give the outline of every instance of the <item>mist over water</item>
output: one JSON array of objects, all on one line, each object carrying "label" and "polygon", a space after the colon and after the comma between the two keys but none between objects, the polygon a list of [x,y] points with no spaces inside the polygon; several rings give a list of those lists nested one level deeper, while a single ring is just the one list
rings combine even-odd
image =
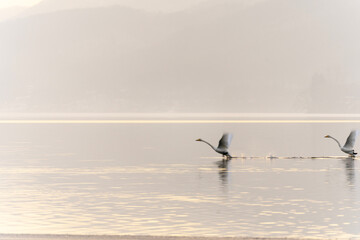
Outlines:
[{"label": "mist over water", "polygon": [[[344,142],[350,130],[360,125],[351,123],[331,124],[277,123],[209,124],[144,124],[2,124],[0,140],[0,207],[2,213],[0,217],[0,233],[116,234],[147,235],[289,237],[317,237],[324,238],[359,237],[359,196],[358,159],[353,160],[343,155],[334,142],[324,138],[327,133]],[[235,134],[229,153],[239,157],[224,163],[218,154],[206,145],[194,140],[200,137],[216,145],[224,130]]]},{"label": "mist over water", "polygon": [[360,106],[359,91],[359,47],[360,31],[355,26],[360,24],[360,3],[355,0],[344,1],[336,0],[300,0],[291,2],[284,0],[193,0],[189,1],[169,0],[78,0],[74,1],[56,0],[44,0],[16,17],[0,22],[0,73],[2,85],[7,87],[1,90],[0,112],[54,113],[61,112],[110,112],[131,113],[197,112],[244,113],[248,112],[315,113],[357,113]]},{"label": "mist over water", "polygon": [[[359,67],[360,45],[360,2],[356,0],[145,0],[43,0],[31,7],[0,9],[0,189],[0,234],[88,234],[283,237],[336,238],[360,238],[359,158],[351,159],[341,152],[336,142],[323,137],[329,134],[344,143],[351,130],[360,129]],[[225,162],[207,144],[194,141],[200,137],[216,146],[224,131],[235,135],[229,150],[234,159]],[[357,142],[355,151],[360,152]]]}]

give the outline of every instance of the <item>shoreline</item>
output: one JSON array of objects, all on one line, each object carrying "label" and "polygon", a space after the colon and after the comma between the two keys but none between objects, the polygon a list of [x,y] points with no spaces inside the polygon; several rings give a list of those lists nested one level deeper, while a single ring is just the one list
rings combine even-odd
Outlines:
[{"label": "shoreline", "polygon": [[[258,237],[217,237],[185,236],[158,236],[136,235],[76,235],[54,234],[0,234],[0,239],[3,240],[298,240],[302,238],[289,238],[276,237],[272,238]],[[310,238],[304,238],[302,239],[312,239]]]},{"label": "shoreline", "polygon": [[225,119],[360,119],[360,114],[323,113],[237,113],[225,112],[221,113],[213,112],[206,113],[192,112],[141,112],[136,113],[122,112],[111,113],[107,112],[103,113],[89,112],[52,112],[24,113],[8,112],[10,113],[0,112],[0,120],[19,119],[38,119],[36,120],[45,119],[70,119],[74,120],[89,119],[100,119],[104,120],[109,119],[210,119],[214,119],[218,118]]}]

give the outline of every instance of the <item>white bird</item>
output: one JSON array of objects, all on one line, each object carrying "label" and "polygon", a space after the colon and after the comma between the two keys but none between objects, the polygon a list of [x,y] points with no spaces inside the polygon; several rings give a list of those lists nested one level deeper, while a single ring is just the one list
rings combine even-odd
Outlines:
[{"label": "white bird", "polygon": [[336,141],[340,148],[343,152],[348,154],[352,156],[355,156],[357,153],[354,152],[354,147],[357,136],[359,132],[358,130],[353,130],[348,137],[344,146],[342,147],[338,140],[333,137],[329,135],[326,135],[325,138],[330,138]]},{"label": "white bird", "polygon": [[232,158],[233,157],[229,154],[228,149],[230,145],[232,138],[232,134],[226,133],[224,133],[221,139],[220,139],[218,147],[216,148],[212,145],[206,141],[201,139],[197,139],[196,141],[200,141],[205,143],[209,145],[212,149],[218,153],[223,155],[223,157],[230,158]]}]

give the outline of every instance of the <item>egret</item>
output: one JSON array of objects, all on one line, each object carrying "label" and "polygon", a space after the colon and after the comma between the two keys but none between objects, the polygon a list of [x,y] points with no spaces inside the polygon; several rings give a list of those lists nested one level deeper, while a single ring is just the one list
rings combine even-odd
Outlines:
[{"label": "egret", "polygon": [[333,137],[329,135],[326,135],[325,138],[330,138],[337,142],[337,145],[338,143],[340,149],[345,153],[346,153],[352,156],[354,156],[358,153],[355,153],[354,148],[356,138],[358,134],[358,130],[353,130],[348,137],[344,146],[342,147],[339,141]]},{"label": "egret", "polygon": [[226,133],[225,132],[219,142],[218,147],[216,148],[208,142],[204,140],[200,139],[195,140],[198,141],[200,141],[205,143],[209,145],[213,150],[220,154],[221,154],[228,159],[232,158],[233,157],[229,154],[228,149],[230,145],[232,138],[232,134]]}]

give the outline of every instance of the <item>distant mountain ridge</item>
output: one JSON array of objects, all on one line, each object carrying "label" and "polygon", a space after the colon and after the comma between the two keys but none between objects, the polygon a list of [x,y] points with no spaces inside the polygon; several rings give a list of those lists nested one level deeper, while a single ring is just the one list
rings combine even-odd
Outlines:
[{"label": "distant mountain ridge", "polygon": [[44,0],[37,5],[28,10],[28,14],[32,14],[47,13],[65,10],[103,7],[116,6],[129,7],[141,10],[160,12],[170,12],[182,10],[189,8],[187,7],[195,6],[201,2],[205,2],[208,0],[134,0],[70,0]]},{"label": "distant mountain ridge", "polygon": [[70,9],[33,15],[25,18],[0,23],[0,74],[3,86],[0,90],[0,112],[216,112],[293,112],[354,113],[360,106],[360,101],[356,93],[360,88],[357,79],[360,74],[358,69],[360,32],[356,27],[360,20],[357,12],[360,6],[355,0],[343,4],[336,0],[313,0],[290,1],[284,0],[262,1],[252,5],[229,1],[223,2],[219,0],[208,4],[204,3],[180,12],[160,13],[116,6]]},{"label": "distant mountain ridge", "polygon": [[171,12],[182,11],[194,6],[196,6],[201,3],[207,2],[209,0],[134,0],[67,0],[42,0],[41,2],[31,7],[14,7],[10,8],[0,9],[0,22],[3,21],[16,18],[21,18],[39,14],[44,14],[51,13],[59,11],[79,9],[96,8],[115,6],[126,7],[142,10],[154,12],[165,12],[163,13]]},{"label": "distant mountain ridge", "polygon": [[21,13],[26,9],[22,7],[9,7],[11,8],[0,9],[0,22],[3,21],[10,20],[17,17],[17,16],[21,15]]}]

